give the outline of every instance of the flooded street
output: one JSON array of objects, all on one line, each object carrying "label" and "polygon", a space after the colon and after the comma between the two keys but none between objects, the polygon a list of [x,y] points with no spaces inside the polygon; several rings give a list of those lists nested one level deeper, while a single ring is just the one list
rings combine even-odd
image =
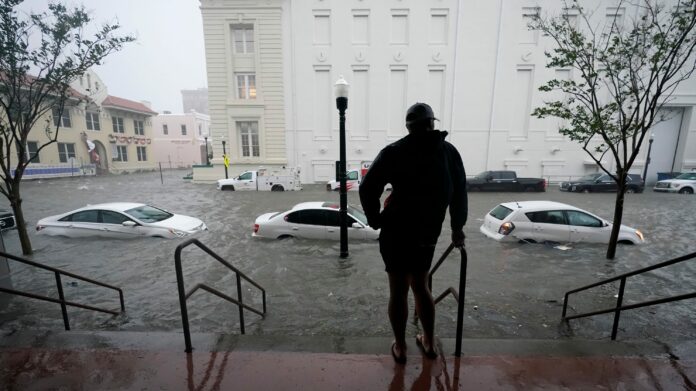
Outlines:
[{"label": "flooded street", "polygon": [[[71,308],[67,309],[74,329],[182,331],[174,266],[174,249],[182,241],[147,238],[133,240],[79,239],[39,236],[32,230],[38,219],[91,204],[116,201],[143,202],[202,219],[210,230],[197,236],[202,242],[267,289],[268,313],[265,319],[246,312],[247,334],[388,336],[392,333],[386,316],[387,280],[376,242],[350,244],[350,259],[339,260],[339,243],[293,239],[280,241],[258,240],[251,237],[254,219],[265,212],[283,211],[302,201],[338,201],[338,193],[326,192],[323,185],[310,185],[300,192],[220,192],[212,185],[195,185],[181,180],[186,171],[166,172],[163,186],[157,173],[26,182],[23,186],[24,206],[34,249],[33,260],[124,288],[126,315],[117,317]],[[611,330],[611,314],[571,322],[571,332],[559,327],[564,292],[599,280],[695,251],[696,197],[647,192],[627,195],[624,224],[643,230],[647,243],[640,246],[619,246],[616,260],[605,260],[606,245],[572,244],[566,252],[544,244],[496,243],[478,232],[482,217],[499,202],[536,199],[558,201],[586,209],[611,221],[615,194],[567,194],[553,186],[545,193],[470,193],[469,220],[465,228],[469,261],[464,336],[470,338],[562,338],[570,334],[590,339],[607,337]],[[685,301],[623,312],[618,338],[694,339],[696,335],[696,314],[693,301]],[[693,261],[627,280],[625,303],[691,292],[696,284],[696,265]],[[198,292],[188,300],[192,331],[239,332],[237,307],[205,292]],[[0,317],[1,328],[62,329],[60,305],[15,297]],[[184,252],[184,270],[187,288],[201,281],[234,297],[236,293],[235,276],[199,250],[189,249]],[[53,274],[10,262],[14,288],[57,297]],[[66,299],[111,308],[119,307],[116,293],[64,278]],[[594,289],[572,297],[570,313],[612,307],[619,284]],[[450,296],[437,306],[436,331],[441,337],[455,336],[456,303]],[[452,254],[434,278],[434,295],[458,283],[458,257]],[[260,308],[261,294],[244,283],[245,300]],[[17,233],[12,231],[4,236],[9,252],[20,254]],[[435,257],[444,251],[449,241],[449,224],[446,220]],[[358,192],[349,192],[349,203],[359,205]],[[409,322],[409,335],[414,334],[417,328]]]}]

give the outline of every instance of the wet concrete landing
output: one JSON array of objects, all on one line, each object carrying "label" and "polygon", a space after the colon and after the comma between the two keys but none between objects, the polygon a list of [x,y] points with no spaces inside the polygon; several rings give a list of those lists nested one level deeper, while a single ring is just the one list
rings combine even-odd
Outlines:
[{"label": "wet concrete landing", "polygon": [[149,351],[100,349],[72,350],[29,349],[5,349],[0,352],[0,382],[6,390],[34,390],[57,389],[80,390],[304,390],[400,390],[404,389],[427,390],[473,389],[477,390],[592,389],[660,390],[695,389],[690,378],[696,378],[696,362],[634,357],[574,357],[482,356],[428,360],[412,354],[406,366],[395,365],[390,356],[350,354],[283,352],[252,352],[248,351],[179,353],[170,351]]},{"label": "wet concrete landing", "polygon": [[409,340],[408,361],[405,366],[396,365],[389,354],[390,338],[376,338],[328,336],[308,337],[192,334],[194,353],[184,354],[181,333],[94,332],[32,332],[27,330],[0,334],[0,390],[37,390],[54,389],[77,390],[385,390],[450,390],[463,389],[486,390],[554,390],[559,389],[696,390],[696,343],[692,341],[676,342],[670,345],[648,341],[618,342],[570,340],[516,340],[464,339],[462,359],[452,357],[453,339],[441,339],[441,350],[445,356],[433,361],[422,358],[413,341]]}]

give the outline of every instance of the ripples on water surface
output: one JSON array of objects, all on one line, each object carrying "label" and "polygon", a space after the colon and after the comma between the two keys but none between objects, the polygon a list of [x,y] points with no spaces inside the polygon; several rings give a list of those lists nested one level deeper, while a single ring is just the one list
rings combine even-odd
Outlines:
[{"label": "ripples on water surface", "polygon": [[[182,181],[183,172],[168,172],[161,186],[159,173],[28,182],[23,187],[26,218],[32,228],[38,219],[93,203],[127,201],[150,203],[177,213],[200,217],[211,230],[197,237],[268,290],[268,316],[263,320],[251,313],[246,314],[248,334],[387,336],[391,333],[386,316],[387,282],[376,243],[351,243],[349,260],[338,259],[338,243],[302,240],[270,241],[252,239],[253,219],[265,212],[286,210],[298,202],[338,200],[338,194],[325,192],[322,185],[306,186],[302,192],[218,192],[213,185],[196,185]],[[544,199],[569,203],[607,218],[612,218],[614,194],[568,194],[551,187],[547,193],[472,193],[466,234],[469,258],[469,275],[466,299],[465,337],[557,338],[563,335],[558,328],[564,291],[696,250],[694,238],[696,196],[647,193],[627,195],[624,224],[643,230],[648,242],[642,246],[620,246],[616,261],[605,260],[605,245],[573,245],[565,252],[546,245],[500,244],[483,238],[478,230],[483,214],[502,201]],[[71,322],[74,329],[137,330],[181,330],[174,266],[174,249],[180,241],[156,239],[120,240],[82,240],[37,236],[31,231],[35,260],[124,288],[127,316],[116,317],[69,308]],[[692,300],[622,313],[621,338],[695,338],[696,318]],[[694,261],[627,281],[626,302],[694,291],[696,272]],[[189,298],[189,314],[194,331],[238,332],[237,307],[202,291]],[[22,298],[13,300],[0,319],[3,328],[61,329],[60,306]],[[195,248],[184,252],[184,271],[188,288],[201,281],[236,296],[235,277]],[[52,274],[11,263],[14,287],[42,294],[57,295]],[[81,282],[72,285],[67,278],[65,292],[69,300],[117,308],[116,294]],[[617,287],[602,287],[572,298],[572,309],[584,311],[612,306]],[[611,328],[610,315],[572,322],[575,335],[591,338],[607,337]],[[437,332],[442,336],[454,336],[456,304],[450,297],[437,306]],[[449,286],[457,286],[458,265],[454,256],[444,264],[434,281],[435,295]],[[245,299],[260,307],[260,294],[243,283]],[[5,239],[8,250],[19,254],[17,234],[11,231]],[[448,243],[449,229],[445,228],[436,253],[441,253]],[[350,192],[349,203],[359,204],[357,193]],[[409,333],[415,333],[415,326],[409,323]]]}]

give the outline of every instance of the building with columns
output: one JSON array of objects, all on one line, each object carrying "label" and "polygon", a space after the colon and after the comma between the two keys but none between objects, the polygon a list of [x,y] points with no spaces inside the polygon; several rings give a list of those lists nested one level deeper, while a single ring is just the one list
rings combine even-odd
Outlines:
[{"label": "building with columns", "polygon": [[[349,168],[357,168],[362,161],[372,161],[381,148],[405,135],[404,118],[407,107],[418,101],[430,103],[440,120],[439,127],[449,132],[448,140],[460,150],[469,175],[486,170],[516,170],[520,176],[539,176],[555,181],[599,171],[579,145],[558,134],[558,120],[531,118],[531,111],[553,97],[537,90],[550,78],[574,78],[572,69],[547,69],[544,51],[553,48],[551,40],[526,26],[536,14],[562,15],[578,19],[558,1],[445,0],[200,0],[204,26],[211,120],[215,140],[213,167],[194,170],[195,181],[210,181],[223,177],[221,140],[227,140],[232,174],[258,166],[300,166],[303,182],[322,182],[333,178],[338,157],[338,115],[333,94],[333,84],[342,74],[351,85],[347,115],[347,152]],[[696,170],[696,120],[692,112],[696,101],[696,78],[691,78],[676,91],[666,110],[667,120],[655,126],[648,182],[654,182],[657,172]],[[592,21],[600,24],[618,15],[622,24],[637,14],[637,7],[616,1],[582,0],[584,7],[595,10]],[[632,171],[642,173],[647,153],[647,142]]]}]

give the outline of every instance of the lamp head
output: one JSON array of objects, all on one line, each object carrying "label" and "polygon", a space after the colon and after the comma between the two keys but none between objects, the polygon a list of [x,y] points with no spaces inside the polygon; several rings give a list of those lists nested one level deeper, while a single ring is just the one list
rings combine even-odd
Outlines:
[{"label": "lamp head", "polygon": [[650,138],[650,139],[648,140],[653,141],[655,137],[655,134],[653,133],[651,133]]},{"label": "lamp head", "polygon": [[338,80],[336,82],[334,88],[335,86],[335,94],[336,98],[348,98],[349,90],[349,83],[344,79],[343,75],[340,75]]}]

